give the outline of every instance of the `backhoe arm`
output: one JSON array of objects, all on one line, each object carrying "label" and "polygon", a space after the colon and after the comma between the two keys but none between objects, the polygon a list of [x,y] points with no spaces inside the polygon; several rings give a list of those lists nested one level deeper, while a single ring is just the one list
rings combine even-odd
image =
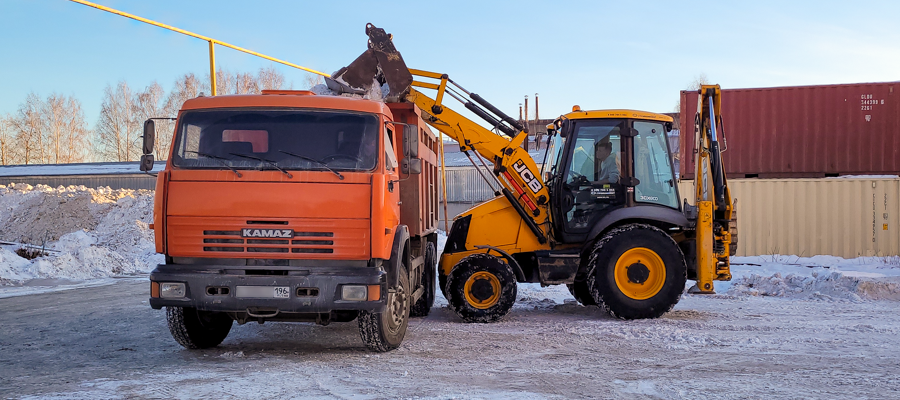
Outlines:
[{"label": "backhoe arm", "polygon": [[697,285],[694,291],[700,293],[714,293],[713,280],[731,280],[730,272],[729,251],[732,239],[730,231],[733,208],[731,195],[728,188],[722,163],[719,142],[721,134],[721,88],[717,85],[703,85],[699,91],[697,113],[695,119],[695,153],[696,157],[695,202],[697,207],[696,238]]}]

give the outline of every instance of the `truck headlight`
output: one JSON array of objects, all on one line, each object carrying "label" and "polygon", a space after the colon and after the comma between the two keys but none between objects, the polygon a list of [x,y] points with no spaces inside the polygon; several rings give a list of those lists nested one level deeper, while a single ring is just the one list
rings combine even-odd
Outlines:
[{"label": "truck headlight", "polygon": [[186,288],[184,283],[160,283],[160,298],[184,298],[186,293]]},{"label": "truck headlight", "polygon": [[363,285],[343,285],[342,288],[342,294],[341,296],[343,300],[354,301],[366,301],[368,297],[367,286]]}]

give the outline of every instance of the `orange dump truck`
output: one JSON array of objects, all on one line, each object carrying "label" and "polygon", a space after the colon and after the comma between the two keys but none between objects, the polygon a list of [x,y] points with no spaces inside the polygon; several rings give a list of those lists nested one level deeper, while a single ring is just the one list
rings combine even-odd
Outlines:
[{"label": "orange dump truck", "polygon": [[[265,91],[259,95],[199,97],[185,102],[178,116],[166,168],[158,174],[154,210],[155,249],[166,258],[151,274],[151,306],[155,309],[166,307],[170,331],[177,342],[188,348],[214,347],[223,341],[234,323],[275,321],[328,323],[358,321],[360,334],[368,349],[385,352],[401,345],[410,316],[426,316],[434,301],[436,264],[437,184],[436,139],[413,104],[388,104],[356,98],[316,95],[307,91]],[[151,166],[155,123],[151,120],[145,122],[143,170]]]}]

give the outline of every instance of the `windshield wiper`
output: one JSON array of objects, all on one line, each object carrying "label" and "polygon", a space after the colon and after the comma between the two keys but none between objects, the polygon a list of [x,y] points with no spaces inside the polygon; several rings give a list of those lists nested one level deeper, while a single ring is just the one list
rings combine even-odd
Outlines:
[{"label": "windshield wiper", "polygon": [[185,153],[193,153],[205,157],[214,159],[220,162],[224,166],[228,168],[234,172],[239,178],[243,175],[236,169],[230,165],[224,162],[226,161],[230,161],[230,159],[225,158],[205,153],[197,151],[192,151],[186,150]]},{"label": "windshield wiper", "polygon": [[280,166],[278,166],[276,162],[258,157],[243,154],[235,153],[229,153],[229,154],[240,157],[261,161],[267,163],[283,173],[287,175],[288,178],[293,178],[292,174],[291,174]]},{"label": "windshield wiper", "polygon": [[285,151],[279,150],[279,152],[292,156],[316,163],[320,165],[329,171],[333,173],[339,177],[342,181],[344,178],[340,173],[334,170],[327,166],[327,164],[323,162],[306,156],[300,155]]}]

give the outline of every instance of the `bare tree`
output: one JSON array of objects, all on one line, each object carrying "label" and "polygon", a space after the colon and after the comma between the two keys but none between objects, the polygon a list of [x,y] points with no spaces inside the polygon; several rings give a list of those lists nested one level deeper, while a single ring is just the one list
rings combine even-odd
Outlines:
[{"label": "bare tree", "polygon": [[17,159],[23,164],[40,163],[44,162],[42,143],[44,135],[44,127],[42,121],[41,114],[43,106],[41,100],[34,92],[28,94],[24,103],[20,105],[14,117],[9,120],[15,133],[14,145],[12,151]]},{"label": "bare tree", "polygon": [[260,68],[257,74],[257,85],[260,91],[263,90],[274,90],[285,89],[285,76],[272,66],[264,68]]},{"label": "bare tree", "polygon": [[[705,73],[701,72],[700,74],[695,76],[691,82],[690,82],[685,90],[694,91],[699,90],[702,85],[709,85],[709,79]],[[681,108],[680,94],[678,99],[674,108],[674,112],[679,113]]]},{"label": "bare tree", "polygon": [[47,162],[58,163],[68,163],[85,161],[89,139],[89,133],[80,102],[73,98],[52,93],[42,105],[42,122],[47,135],[46,146]]},{"label": "bare tree", "polygon": [[[152,118],[160,118],[175,117],[166,110],[167,103],[164,100],[164,90],[161,85],[154,81],[142,91],[135,94],[135,98],[134,103],[136,108],[135,112],[139,126],[142,127],[143,121]],[[168,156],[169,143],[174,125],[173,121],[163,119],[155,120],[156,131],[154,149],[156,159],[163,159]]]},{"label": "bare tree", "polygon": [[316,85],[324,83],[324,80],[322,76],[315,74],[307,74],[306,78],[305,79],[306,89],[310,89]]},{"label": "bare tree", "polygon": [[114,89],[109,85],[105,88],[100,117],[96,128],[99,152],[103,159],[114,161],[130,161],[137,160],[139,155],[137,139],[140,134],[140,123],[136,112],[137,108],[134,101],[135,95],[125,81],[120,81]]},{"label": "bare tree", "polygon": [[14,142],[14,133],[13,126],[11,122],[11,118],[7,113],[7,115],[0,117],[0,165],[6,165],[15,164],[14,160],[10,151],[11,147]]},{"label": "bare tree", "polygon": [[[163,116],[172,118],[177,116],[180,109],[185,101],[196,97],[204,90],[208,90],[208,84],[202,83],[196,75],[191,72],[177,79],[174,86],[166,98],[163,108]],[[165,121],[157,127],[157,135],[156,158],[164,158],[168,156],[175,128],[173,121]]]}]

